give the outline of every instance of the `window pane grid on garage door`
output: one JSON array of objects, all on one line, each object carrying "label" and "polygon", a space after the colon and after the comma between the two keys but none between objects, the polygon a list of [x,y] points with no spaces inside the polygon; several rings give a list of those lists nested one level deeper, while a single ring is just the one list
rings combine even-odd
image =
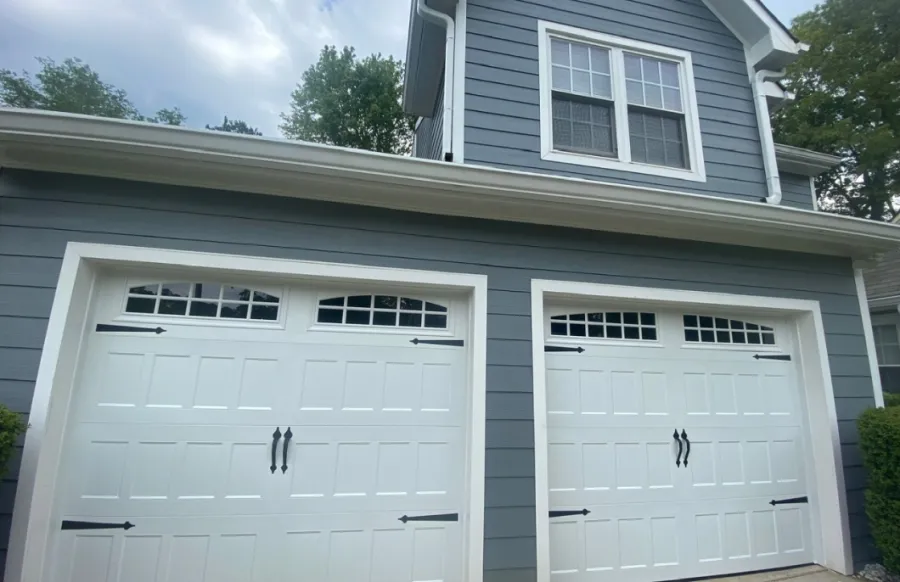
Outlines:
[{"label": "window pane grid on garage door", "polygon": [[601,339],[616,339],[657,341],[656,314],[647,312],[592,312],[561,315],[551,317],[551,335],[561,337],[583,337]]},{"label": "window pane grid on garage door", "polygon": [[773,327],[728,318],[687,314],[683,316],[685,341],[691,343],[735,344],[740,345],[775,345],[775,335]]},{"label": "window pane grid on garage door", "polygon": [[264,321],[274,321],[278,320],[280,298],[275,295],[247,287],[212,283],[179,283],[156,283],[129,287],[126,301],[125,312],[131,314],[174,316],[204,318],[237,319]]},{"label": "window pane grid on garage door", "polygon": [[419,299],[389,295],[353,295],[355,296],[335,297],[320,300],[316,321],[321,324],[419,328],[447,329],[448,307]]}]

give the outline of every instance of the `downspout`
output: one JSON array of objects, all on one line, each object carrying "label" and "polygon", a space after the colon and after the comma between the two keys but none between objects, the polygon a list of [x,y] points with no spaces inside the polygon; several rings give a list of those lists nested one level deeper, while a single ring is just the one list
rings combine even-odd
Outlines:
[{"label": "downspout", "polygon": [[417,13],[424,19],[445,28],[446,40],[443,91],[443,119],[442,144],[445,161],[453,161],[453,143],[452,139],[453,127],[453,87],[455,60],[455,23],[450,16],[425,5],[426,0],[417,0]]},{"label": "downspout", "polygon": [[754,74],[751,82],[759,128],[768,195],[764,200],[768,203],[776,205],[781,203],[782,195],[775,151],[774,142],[768,106],[764,89],[765,82],[771,80],[777,80],[786,75],[785,71],[760,70]]}]

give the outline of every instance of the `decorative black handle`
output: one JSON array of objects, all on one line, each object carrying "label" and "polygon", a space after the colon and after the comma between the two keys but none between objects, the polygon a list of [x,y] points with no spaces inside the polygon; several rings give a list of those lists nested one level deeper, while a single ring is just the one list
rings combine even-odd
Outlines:
[{"label": "decorative black handle", "polygon": [[281,467],[283,474],[287,471],[288,467],[287,463],[288,451],[289,443],[293,435],[290,426],[284,434],[283,457],[283,463]]},{"label": "decorative black handle", "polygon": [[281,439],[282,434],[278,426],[273,434],[273,439],[271,453],[271,462],[270,471],[274,474],[277,468],[276,461],[276,454],[278,441]]},{"label": "decorative black handle", "polygon": [[688,460],[691,450],[691,444],[687,434],[685,430],[682,430],[681,437],[686,443],[686,450],[684,458],[684,466],[687,467],[688,465]]},{"label": "decorative black handle", "polygon": [[675,429],[673,436],[678,444],[678,452],[676,462],[676,466],[679,467],[681,466],[681,457],[683,450],[683,444],[679,437],[679,432]]}]

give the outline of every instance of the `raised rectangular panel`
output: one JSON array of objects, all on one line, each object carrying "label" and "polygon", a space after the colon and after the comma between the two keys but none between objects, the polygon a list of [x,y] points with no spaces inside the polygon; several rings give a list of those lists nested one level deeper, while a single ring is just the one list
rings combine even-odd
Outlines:
[{"label": "raised rectangular panel", "polygon": [[94,498],[115,499],[120,496],[120,490],[123,480],[123,476],[128,447],[128,443],[122,442],[90,441],[83,454],[83,469],[80,473],[82,478],[81,497],[86,498]]},{"label": "raised rectangular panel", "polygon": [[209,442],[187,442],[184,446],[182,457],[177,470],[172,475],[173,482],[171,494],[177,498],[210,499],[216,497],[218,489],[221,485],[227,463],[226,446],[221,443]]},{"label": "raised rectangular panel", "polygon": [[[402,580],[417,580],[413,576],[413,562],[412,557],[413,549],[409,541],[409,532],[403,528],[374,530],[372,534],[372,565],[368,580],[372,582],[394,582]],[[325,580],[324,576],[309,575],[309,580]],[[305,573],[307,570],[297,570]],[[421,580],[428,580],[428,578],[421,578]]]},{"label": "raised rectangular panel", "polygon": [[189,580],[201,581],[205,579],[209,555],[210,537],[203,535],[192,535],[188,536],[176,535],[170,539],[169,559],[166,568],[165,582],[181,582]]},{"label": "raised rectangular panel", "polygon": [[166,499],[169,494],[170,485],[174,475],[173,470],[179,446],[174,442],[138,442],[131,445],[132,449],[129,454],[131,468],[129,482],[129,496],[134,499]]},{"label": "raised rectangular panel", "polygon": [[601,571],[612,570],[618,566],[618,543],[616,525],[614,521],[607,519],[600,520],[586,519],[584,523],[584,545],[583,550],[585,558],[585,571]]},{"label": "raised rectangular panel", "polygon": [[767,375],[762,378],[762,382],[765,392],[765,399],[768,406],[768,413],[772,415],[781,416],[789,416],[794,413],[793,406],[794,398],[793,389],[790,385],[786,376],[782,375]]},{"label": "raised rectangular panel", "polygon": [[354,530],[350,531],[331,531],[328,552],[328,581],[351,581],[364,580],[368,578],[371,559],[370,549],[371,545],[369,533],[361,530]]},{"label": "raised rectangular panel", "polygon": [[572,491],[580,489],[582,485],[581,470],[582,460],[576,443],[551,443],[548,445],[549,487],[550,491]]},{"label": "raised rectangular panel", "polygon": [[[580,370],[578,374],[580,401],[580,410],[582,414],[591,415],[604,415],[609,413],[611,406],[611,394],[608,375],[604,372],[597,370]],[[576,399],[576,406],[573,410],[578,410]]]},{"label": "raised rectangular panel", "polygon": [[798,508],[783,508],[775,512],[775,517],[777,530],[778,550],[782,553],[791,553],[804,551],[805,547],[803,532],[803,512]]},{"label": "raised rectangular panel", "polygon": [[416,460],[416,444],[408,442],[386,442],[377,444],[378,450],[377,472],[375,493],[384,496],[391,495],[406,495],[412,492],[415,486]]},{"label": "raised rectangular panel", "polygon": [[301,497],[323,497],[333,493],[334,460],[334,448],[328,443],[297,442],[292,445],[293,450],[291,454],[293,458],[291,465],[298,468],[290,471],[292,480],[291,495]]},{"label": "raised rectangular panel", "polygon": [[758,375],[749,375],[743,374],[735,376],[735,390],[737,394],[738,412],[743,415],[763,415],[766,411],[766,406],[763,392],[761,389]]},{"label": "raised rectangular panel", "polygon": [[446,534],[446,529],[442,527],[424,527],[415,529],[413,536],[414,540],[413,563],[413,575],[412,580],[419,581],[441,581],[445,579],[446,566],[445,562]]},{"label": "raised rectangular panel", "polygon": [[122,540],[116,582],[157,582],[157,577],[160,559],[160,553],[162,546],[162,536],[143,536],[125,535]]},{"label": "raised rectangular panel", "polygon": [[67,572],[67,582],[104,581],[109,580],[109,572],[111,563],[113,543],[113,535],[76,535],[73,545],[73,556]]},{"label": "raised rectangular panel", "polygon": [[646,457],[643,446],[638,443],[615,443],[616,465],[616,485],[618,489],[640,489],[644,487],[646,483],[646,474],[647,470]]},{"label": "raised rectangular panel", "polygon": [[799,473],[802,463],[796,441],[790,440],[779,440],[770,442],[772,469],[772,475],[775,481],[781,483],[788,483],[797,482]]},{"label": "raised rectangular panel", "polygon": [[745,463],[747,478],[750,483],[759,484],[770,483],[772,479],[770,470],[769,445],[768,441],[749,441],[744,443]]},{"label": "raised rectangular panel", "polygon": [[710,389],[712,397],[712,410],[715,415],[736,415],[738,411],[735,390],[734,376],[727,374],[710,374],[709,379]]},{"label": "raised rectangular panel", "polygon": [[642,409],[641,405],[642,395],[642,391],[638,388],[636,374],[629,371],[613,371],[610,375],[610,381],[612,390],[613,410],[614,414],[619,415],[637,415],[641,413]]},{"label": "raised rectangular panel", "polygon": [[203,580],[222,582],[246,582],[254,579],[253,574],[257,548],[257,536],[252,534],[230,534],[216,537],[212,539],[210,557],[208,562],[207,575]]},{"label": "raised rectangular panel", "polygon": [[674,515],[670,517],[657,517],[651,518],[652,552],[653,566],[670,566],[679,564],[679,533]]},{"label": "raised rectangular panel", "polygon": [[190,405],[193,397],[197,361],[190,356],[156,355],[153,359],[149,388],[146,403],[146,407],[171,408],[182,408]]},{"label": "raised rectangular panel", "polygon": [[232,443],[228,474],[226,482],[225,495],[230,498],[260,498],[265,487],[263,480],[271,477],[268,468],[270,464],[270,458],[267,458],[268,446],[264,443]]},{"label": "raised rectangular panel", "polygon": [[279,364],[277,360],[261,359],[251,359],[247,358],[243,363],[238,407],[242,409],[257,410],[272,410],[275,406],[276,395],[282,388],[282,378],[278,377]]},{"label": "raised rectangular panel", "polygon": [[692,484],[696,487],[706,487],[713,486],[717,484],[715,459],[716,461],[715,446],[710,442],[691,441],[691,453],[688,460],[689,468],[692,478]]},{"label": "raised rectangular panel", "polygon": [[377,362],[366,362],[348,361],[345,366],[345,375],[343,391],[342,409],[346,411],[373,411],[381,406],[381,365]]},{"label": "raised rectangular panel", "polygon": [[585,490],[609,490],[612,485],[612,476],[609,469],[613,464],[612,448],[609,443],[583,443],[582,448],[581,468],[583,475],[583,486]]},{"label": "raised rectangular panel", "polygon": [[450,411],[452,404],[452,397],[454,380],[453,367],[448,364],[424,364],[422,368],[422,391],[421,410],[426,411]]},{"label": "raised rectangular panel", "polygon": [[452,450],[449,444],[444,442],[428,442],[418,444],[418,453],[416,483],[416,494],[446,494],[450,488],[451,477],[450,473],[453,466],[451,458]]},{"label": "raised rectangular panel", "polygon": [[725,556],[729,559],[743,559],[751,557],[750,538],[750,525],[747,513],[741,512],[739,513],[727,513],[724,515],[725,531],[724,539],[725,545]]},{"label": "raised rectangular panel", "polygon": [[683,377],[686,412],[690,415],[706,415],[710,414],[710,405],[706,374],[704,373],[685,373]]},{"label": "raised rectangular panel", "polygon": [[550,525],[550,569],[552,574],[573,573],[579,571],[582,549],[579,543],[579,530],[582,526],[576,521],[561,521],[551,520]]},{"label": "raised rectangular panel", "polygon": [[695,541],[698,559],[701,562],[719,561],[723,559],[721,535],[721,523],[719,514],[701,514],[695,516],[695,525],[696,537]]},{"label": "raised rectangular panel", "polygon": [[649,520],[641,518],[635,519],[618,519],[619,557],[619,566],[623,569],[648,567],[651,563],[651,551],[652,543]]},{"label": "raised rectangular panel", "polygon": [[573,414],[581,410],[579,403],[577,377],[574,370],[568,369],[547,369],[547,409],[549,414]]},{"label": "raised rectangular panel", "polygon": [[673,478],[672,469],[675,468],[674,459],[673,444],[669,442],[662,443],[647,443],[647,483],[650,488],[660,489],[661,488],[669,488],[673,486]]},{"label": "raised rectangular panel", "polygon": [[374,448],[370,443],[338,443],[337,448],[337,463],[335,477],[334,492],[335,496],[363,496],[368,494],[374,484],[375,453]]},{"label": "raised rectangular panel", "polygon": [[654,372],[643,372],[641,375],[641,381],[643,392],[643,397],[644,413],[648,415],[669,415],[669,409],[667,379],[665,374]]},{"label": "raised rectangular panel", "polygon": [[717,455],[721,484],[725,486],[732,485],[739,485],[744,484],[745,480],[744,476],[742,444],[736,441],[721,441],[717,443],[718,456]]},{"label": "raised rectangular panel", "polygon": [[385,410],[397,412],[407,412],[420,409],[420,395],[421,373],[417,365],[411,363],[387,362],[385,366],[384,381],[384,393],[383,406]]},{"label": "raised rectangular panel", "polygon": [[96,381],[99,387],[95,404],[99,406],[126,406],[133,407],[142,405],[145,399],[146,384],[143,377],[144,354],[118,353],[107,353],[101,367],[102,371]]},{"label": "raised rectangular panel", "polygon": [[194,393],[193,408],[228,409],[237,406],[239,387],[237,369],[235,358],[211,357],[200,357],[197,378]]},{"label": "raised rectangular panel", "polygon": [[753,512],[752,519],[752,550],[755,556],[759,557],[762,556],[774,555],[778,553],[778,547],[776,533],[775,514],[775,510],[763,510]]},{"label": "raised rectangular panel", "polygon": [[307,360],[305,364],[304,375],[300,402],[301,410],[333,410],[338,408],[340,404],[343,381],[343,364],[336,361],[327,361]]},{"label": "raised rectangular panel", "polygon": [[[285,540],[286,551],[284,557],[286,567],[284,571],[295,575],[302,571],[305,579],[327,581],[327,536],[319,531],[292,531],[287,533]],[[278,582],[287,582],[292,575],[288,574],[282,577]]]}]

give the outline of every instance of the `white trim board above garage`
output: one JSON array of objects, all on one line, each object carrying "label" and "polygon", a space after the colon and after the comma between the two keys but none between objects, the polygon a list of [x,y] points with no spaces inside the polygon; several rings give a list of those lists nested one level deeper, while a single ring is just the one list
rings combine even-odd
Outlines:
[{"label": "white trim board above garage", "polygon": [[755,247],[864,258],[900,246],[900,229],[895,225],[830,214],[712,196],[435,161],[307,143],[40,111],[0,109],[0,167],[78,174],[251,193],[322,200],[428,213],[551,225]]}]

